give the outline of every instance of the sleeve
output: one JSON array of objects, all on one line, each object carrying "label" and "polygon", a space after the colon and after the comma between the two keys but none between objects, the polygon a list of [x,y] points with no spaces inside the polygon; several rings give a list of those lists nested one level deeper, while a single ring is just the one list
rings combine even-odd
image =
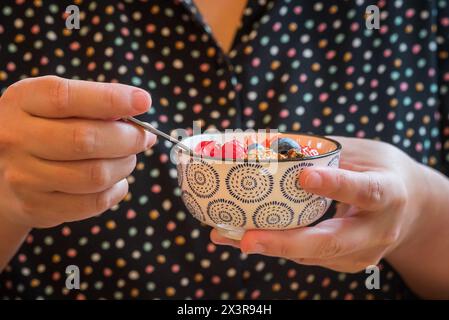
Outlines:
[{"label": "sleeve", "polygon": [[445,175],[449,176],[449,4],[445,1],[439,1],[439,4],[437,22],[438,33],[437,38],[439,77],[439,92],[440,100],[439,98],[440,107],[439,105],[440,121],[440,130],[441,142],[440,146],[441,150],[440,165],[441,170]]}]

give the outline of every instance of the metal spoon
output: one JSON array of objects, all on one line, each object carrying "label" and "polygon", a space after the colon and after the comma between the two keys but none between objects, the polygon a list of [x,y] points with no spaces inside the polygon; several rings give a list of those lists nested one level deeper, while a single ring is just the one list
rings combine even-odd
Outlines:
[{"label": "metal spoon", "polygon": [[189,153],[189,155],[194,156],[194,154],[192,150],[187,146],[181,142],[177,139],[157,129],[151,125],[142,121],[139,120],[133,117],[127,117],[122,119],[122,120],[130,122],[137,125],[145,130],[150,132],[163,138],[173,143],[185,151]]}]

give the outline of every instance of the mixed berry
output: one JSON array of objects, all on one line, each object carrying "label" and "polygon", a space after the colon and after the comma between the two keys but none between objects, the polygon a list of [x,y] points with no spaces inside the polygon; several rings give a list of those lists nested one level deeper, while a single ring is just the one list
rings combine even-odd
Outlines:
[{"label": "mixed berry", "polygon": [[299,159],[306,157],[320,155],[316,149],[309,146],[303,146],[293,139],[285,137],[279,137],[263,139],[259,142],[252,137],[248,137],[242,142],[236,139],[227,142],[223,144],[210,140],[206,141],[202,141],[195,146],[194,153],[197,155],[203,157],[211,157],[217,159],[233,159],[256,160],[274,160]]}]

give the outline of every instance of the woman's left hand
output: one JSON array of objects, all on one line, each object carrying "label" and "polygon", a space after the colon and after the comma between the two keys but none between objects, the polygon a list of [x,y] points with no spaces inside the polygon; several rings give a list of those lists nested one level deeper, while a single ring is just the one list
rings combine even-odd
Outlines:
[{"label": "woman's left hand", "polygon": [[229,245],[240,248],[244,253],[265,255],[286,258],[305,265],[316,265],[342,272],[358,272],[370,265],[375,265],[383,258],[403,243],[408,237],[414,233],[424,207],[427,179],[422,166],[394,146],[386,143],[370,140],[351,138],[335,137],[343,146],[339,168],[321,167],[311,167],[304,170],[299,178],[301,185],[306,191],[339,201],[335,216],[312,227],[306,227],[281,231],[267,231],[255,230],[247,231],[241,241],[234,241],[221,237],[214,229],[211,233],[211,240],[217,244]]}]

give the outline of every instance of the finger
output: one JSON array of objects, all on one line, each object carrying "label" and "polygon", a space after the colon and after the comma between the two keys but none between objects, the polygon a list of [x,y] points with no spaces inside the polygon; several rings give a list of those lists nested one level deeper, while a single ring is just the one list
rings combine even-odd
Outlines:
[{"label": "finger", "polygon": [[128,191],[128,183],[126,179],[123,179],[107,190],[97,193],[84,195],[78,194],[72,194],[56,192],[46,193],[32,193],[28,195],[26,209],[25,211],[30,215],[40,218],[40,222],[38,227],[50,227],[63,222],[71,222],[86,219],[104,212],[120,202],[126,195]]},{"label": "finger", "polygon": [[368,210],[378,210],[389,206],[395,195],[395,181],[388,174],[381,172],[357,172],[341,169],[326,167],[311,167],[303,170],[300,176],[300,184],[306,191],[327,197]]},{"label": "finger", "polygon": [[26,79],[18,82],[13,87],[12,93],[18,101],[18,105],[25,111],[35,116],[51,118],[66,118],[73,117],[97,119],[118,119],[122,117],[140,114],[147,111],[151,104],[151,96],[145,91],[135,87],[114,83],[106,83],[66,79],[54,76],[45,76],[43,77]]},{"label": "finger", "polygon": [[230,239],[222,236],[218,233],[216,229],[212,229],[210,233],[210,238],[213,243],[219,245],[224,245],[231,246],[235,248],[240,248],[240,242],[236,240]]},{"label": "finger", "polygon": [[[390,160],[387,154],[395,148],[390,144],[380,141],[358,138],[342,137],[329,137],[341,143],[342,147],[341,156],[339,166],[340,168],[353,171],[367,171],[384,167],[386,162]],[[382,155],[380,158],[372,155]]]},{"label": "finger", "polygon": [[299,259],[295,259],[291,260],[299,264],[307,266],[315,266],[324,268],[339,272],[350,272],[346,270],[348,270],[348,266],[340,264],[336,264],[331,261],[319,259],[314,259],[303,258]]},{"label": "finger", "polygon": [[26,121],[27,125],[24,129],[26,137],[23,142],[25,149],[35,156],[43,159],[52,160],[70,160],[93,159],[115,158],[124,157],[141,152],[151,147],[156,142],[156,136],[133,125],[122,121],[85,120],[81,119],[59,119],[61,120],[38,118],[31,118]]},{"label": "finger", "polygon": [[27,161],[27,166],[22,168],[23,174],[22,187],[47,192],[57,191],[65,193],[84,194],[97,193],[108,189],[121,180],[127,177],[134,170],[136,163],[136,156],[133,155],[123,158],[96,160],[64,161],[50,161],[33,158],[34,161]]},{"label": "finger", "polygon": [[384,255],[384,250],[375,247],[371,249],[365,250],[361,252],[356,252],[340,257],[333,259],[318,259],[306,258],[294,259],[294,261],[300,264],[307,265],[311,265],[323,267],[329,269],[340,272],[351,273],[355,273],[360,272],[364,270],[370,266],[375,266],[379,264]]},{"label": "finger", "polygon": [[391,244],[397,237],[397,233],[390,231],[390,227],[385,232],[385,227],[375,219],[375,216],[364,215],[355,217],[332,219],[326,220],[313,227],[306,227],[281,231],[273,231],[251,230],[246,232],[240,243],[243,252],[248,253],[257,253],[272,256],[283,257],[291,259],[303,258],[322,259],[331,259],[369,248]]}]

